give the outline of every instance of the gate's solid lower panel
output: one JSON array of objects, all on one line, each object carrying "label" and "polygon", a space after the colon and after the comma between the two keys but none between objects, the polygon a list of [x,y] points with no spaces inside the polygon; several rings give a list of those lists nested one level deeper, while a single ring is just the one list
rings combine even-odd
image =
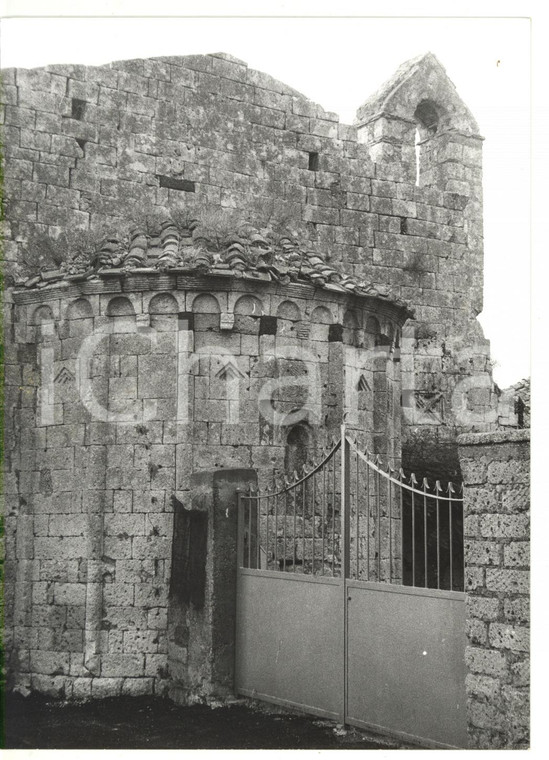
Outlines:
[{"label": "gate's solid lower panel", "polygon": [[464,594],[354,581],[348,581],[347,633],[348,663],[347,721],[353,725],[375,727],[386,732],[445,746],[467,747],[465,684],[465,609]]},{"label": "gate's solid lower panel", "polygon": [[342,580],[268,571],[239,569],[237,615],[237,653],[235,687],[238,693],[300,708],[313,713],[336,719],[342,718],[344,681],[343,676],[343,597]]}]

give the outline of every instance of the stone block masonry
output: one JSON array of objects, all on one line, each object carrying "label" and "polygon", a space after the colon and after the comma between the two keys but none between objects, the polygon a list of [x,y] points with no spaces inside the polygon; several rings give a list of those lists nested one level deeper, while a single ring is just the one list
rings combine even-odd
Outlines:
[{"label": "stone block masonry", "polygon": [[529,580],[530,560],[529,431],[508,431],[503,432],[463,435],[458,438],[460,461],[464,479],[464,495],[465,589],[467,593],[467,668],[468,726],[471,748],[485,749],[506,748],[512,749],[527,748],[529,740],[529,639],[530,635]]},{"label": "stone block masonry", "polygon": [[[418,323],[428,335],[427,345],[402,345],[403,363],[415,350],[415,365],[407,376],[417,414],[405,414],[405,446],[417,453],[429,443],[416,430],[469,428],[486,429],[484,413],[494,405],[487,345],[475,317],[482,310],[482,230],[481,141],[475,121],[464,106],[439,62],[430,54],[404,64],[391,81],[359,109],[356,126],[341,125],[336,117],[288,86],[230,56],[223,54],[117,62],[101,67],[54,65],[35,70],[4,70],[3,79],[6,218],[5,257],[15,272],[30,250],[36,256],[39,237],[55,240],[79,230],[93,235],[147,215],[179,213],[199,218],[206,207],[215,214],[237,211],[253,223],[274,218],[284,222],[347,274],[368,279],[376,286],[388,286],[415,306]],[[451,396],[463,379],[464,373],[478,377],[487,398],[477,399],[466,389],[466,413],[455,417],[454,406],[461,408],[461,398]],[[423,414],[421,394],[441,392],[445,403]],[[421,132],[421,173],[416,178],[415,129]],[[455,479],[455,445],[452,462],[436,473]],[[471,367],[469,347],[476,342],[480,362]],[[426,102],[431,103],[428,130],[422,127]],[[410,465],[419,472],[422,464],[411,460]],[[433,369],[433,353],[441,366]]]},{"label": "stone block masonry", "polygon": [[[230,691],[232,659],[230,615],[234,614],[235,510],[227,523],[229,469],[251,471],[263,487],[272,485],[273,473],[284,473],[292,424],[283,421],[302,406],[310,456],[319,454],[338,431],[346,410],[369,448],[379,450],[393,467],[398,467],[400,447],[399,374],[394,349],[381,355],[383,367],[373,367],[363,353],[392,336],[395,344],[407,312],[400,303],[300,284],[178,275],[178,288],[161,272],[152,272],[139,290],[132,290],[137,277],[124,273],[116,291],[108,277],[9,293],[6,302],[14,329],[6,339],[6,525],[6,641],[11,687],[68,698],[94,698],[108,694],[172,693],[175,698],[192,700]],[[282,385],[270,394],[274,405],[260,405],[260,390],[277,378]],[[213,495],[209,507],[201,499],[204,470]],[[374,407],[384,407],[372,436]],[[356,390],[360,371],[370,391]],[[231,329],[221,323],[222,310],[231,317]],[[36,393],[31,407],[22,400],[31,391]],[[343,394],[349,377],[352,394]]]}]

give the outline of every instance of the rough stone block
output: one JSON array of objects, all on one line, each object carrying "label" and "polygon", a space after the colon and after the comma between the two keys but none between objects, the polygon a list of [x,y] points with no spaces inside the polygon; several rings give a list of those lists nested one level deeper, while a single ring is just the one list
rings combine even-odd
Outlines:
[{"label": "rough stone block", "polygon": [[529,568],[530,566],[530,541],[523,541],[521,542],[514,542],[504,547],[504,566],[517,566]]},{"label": "rough stone block", "polygon": [[465,561],[467,565],[500,565],[502,556],[502,547],[497,542],[479,541],[475,541],[469,540],[464,543]]},{"label": "rough stone block", "polygon": [[528,466],[519,461],[499,462],[491,462],[488,468],[488,482],[495,484],[513,484],[517,483],[521,484],[528,483],[529,479],[529,473]]},{"label": "rough stone block", "polygon": [[466,693],[476,699],[493,702],[500,697],[501,691],[501,684],[499,680],[495,678],[473,674],[468,674],[466,678]]},{"label": "rough stone block", "polygon": [[31,650],[30,657],[31,672],[49,675],[53,675],[68,674],[69,670],[69,654],[65,652]]},{"label": "rough stone block", "polygon": [[467,666],[472,673],[477,673],[484,674],[495,677],[505,677],[508,671],[508,664],[505,654],[499,650],[468,646],[465,653],[465,658]]},{"label": "rough stone block", "polygon": [[165,678],[168,674],[168,668],[167,655],[163,653],[161,654],[153,654],[147,653],[145,656],[145,667],[144,671],[146,676],[151,676]]},{"label": "rough stone block", "polygon": [[101,699],[120,695],[123,681],[123,678],[111,677],[102,676],[99,678],[92,678],[92,699]]},{"label": "rough stone block", "polygon": [[72,696],[75,701],[86,701],[91,698],[91,694],[92,678],[75,678],[73,681],[73,685]]},{"label": "rough stone block", "polygon": [[488,625],[482,621],[477,619],[470,619],[466,621],[466,634],[471,644],[476,645],[483,645],[487,644],[488,638]]},{"label": "rough stone block", "polygon": [[529,599],[525,598],[517,598],[515,599],[506,599],[503,603],[503,611],[505,620],[522,625],[528,625],[530,622],[530,606]]},{"label": "rough stone block", "polygon": [[530,579],[529,572],[525,570],[499,569],[494,569],[488,568],[486,571],[486,589],[491,592],[498,592],[505,595],[514,594],[528,594]]},{"label": "rough stone block", "polygon": [[141,696],[153,694],[154,684],[153,678],[148,678],[141,677],[137,678],[128,678],[123,680],[121,691],[122,696]]},{"label": "rough stone block", "polygon": [[115,606],[131,606],[134,601],[134,588],[133,584],[117,583],[105,584],[103,590],[104,605],[108,608]]},{"label": "rough stone block", "polygon": [[498,619],[501,611],[501,604],[500,600],[496,598],[492,598],[476,596],[467,596],[466,603],[467,613],[468,617],[481,619],[487,621]]},{"label": "rough stone block", "polygon": [[144,673],[144,655],[140,654],[117,654],[103,654],[101,657],[101,677],[109,678],[130,677],[141,677]]},{"label": "rough stone block", "polygon": [[529,640],[530,632],[529,628],[494,622],[489,625],[489,637],[490,645],[497,649],[507,649],[516,652],[529,652]]},{"label": "rough stone block", "polygon": [[518,515],[508,515],[492,514],[482,516],[481,515],[479,524],[480,528],[480,535],[485,537],[504,538],[529,538],[529,516],[524,514]]},{"label": "rough stone block", "polygon": [[124,651],[127,653],[155,653],[158,651],[159,631],[139,631],[124,631]]}]

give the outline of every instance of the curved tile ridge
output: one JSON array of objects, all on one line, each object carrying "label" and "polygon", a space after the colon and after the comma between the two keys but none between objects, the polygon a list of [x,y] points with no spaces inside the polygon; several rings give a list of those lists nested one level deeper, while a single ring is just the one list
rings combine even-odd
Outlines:
[{"label": "curved tile ridge", "polygon": [[373,285],[340,272],[328,263],[318,252],[301,247],[297,239],[289,235],[274,235],[246,224],[237,227],[234,232],[220,236],[210,231],[195,218],[182,225],[167,219],[160,223],[154,234],[150,234],[145,226],[134,226],[125,237],[109,235],[94,249],[79,253],[55,270],[47,270],[16,284],[29,288],[41,288],[62,281],[75,281],[117,274],[121,275],[144,270],[150,273],[174,271],[215,276],[219,275],[249,278],[286,284],[291,282],[306,283],[332,291],[376,298],[390,302],[413,316],[413,309],[387,287]]}]

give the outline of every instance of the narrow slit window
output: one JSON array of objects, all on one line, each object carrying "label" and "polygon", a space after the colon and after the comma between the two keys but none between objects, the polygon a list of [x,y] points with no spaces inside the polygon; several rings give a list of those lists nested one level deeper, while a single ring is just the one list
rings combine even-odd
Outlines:
[{"label": "narrow slit window", "polygon": [[309,156],[308,168],[312,171],[319,171],[319,154],[316,152],[309,152],[308,156]]},{"label": "narrow slit window", "polygon": [[186,179],[182,179],[161,175],[157,175],[160,187],[175,190],[195,193],[195,182]]},{"label": "narrow slit window", "polygon": [[78,120],[83,120],[85,116],[86,106],[86,101],[77,98],[73,98],[71,106],[71,115],[73,119]]}]

